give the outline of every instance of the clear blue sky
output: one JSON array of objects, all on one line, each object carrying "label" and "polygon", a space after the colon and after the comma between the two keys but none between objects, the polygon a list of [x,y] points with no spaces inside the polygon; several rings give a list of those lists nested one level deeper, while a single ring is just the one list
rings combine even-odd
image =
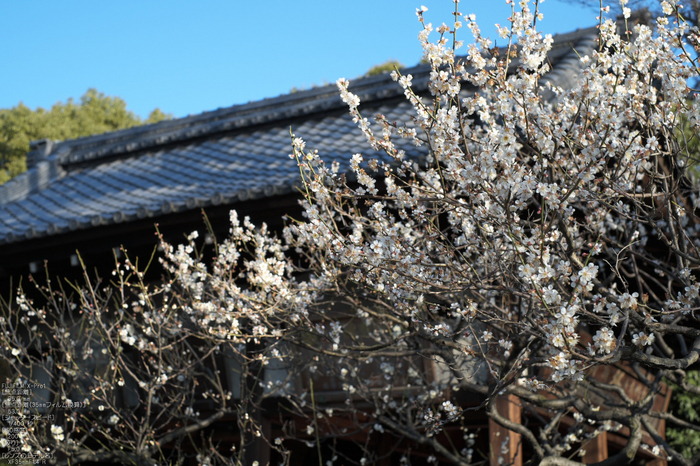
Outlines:
[{"label": "clear blue sky", "polygon": [[[419,61],[421,53],[417,38],[420,27],[414,10],[422,4],[429,8],[426,19],[436,25],[453,20],[453,0],[244,0],[158,0],[12,1],[0,2],[0,108],[12,107],[22,102],[32,108],[50,106],[71,97],[78,98],[91,86],[109,95],[122,97],[136,114],[144,116],[157,107],[178,117],[287,93],[293,87],[304,87],[361,75],[374,65],[391,58],[411,66]],[[541,6],[545,17],[539,30],[552,34],[595,25],[596,11],[556,0],[549,0]],[[495,37],[493,23],[505,24],[511,10],[503,0],[461,1],[459,11],[476,14],[484,34]],[[462,28],[462,38],[469,41],[469,29]]]}]

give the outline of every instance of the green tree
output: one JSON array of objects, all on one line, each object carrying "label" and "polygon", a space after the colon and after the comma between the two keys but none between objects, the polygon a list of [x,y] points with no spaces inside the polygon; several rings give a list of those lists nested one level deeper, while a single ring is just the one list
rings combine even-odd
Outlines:
[{"label": "green tree", "polygon": [[143,120],[128,109],[125,101],[118,97],[110,97],[94,89],[90,89],[76,102],[70,97],[65,103],[59,102],[52,106],[50,110],[39,108],[33,110],[22,103],[13,108],[0,110],[0,184],[4,183],[26,170],[26,155],[29,150],[30,141],[44,138],[63,140],[87,136],[170,119],[173,115],[165,114],[159,109],[153,110],[147,119]]},{"label": "green tree", "polygon": [[384,73],[389,73],[392,71],[404,68],[405,67],[402,63],[397,60],[390,59],[380,64],[376,65],[372,67],[365,73],[365,77],[383,74]]},{"label": "green tree", "polygon": [[674,395],[671,402],[670,411],[687,424],[683,426],[672,426],[666,429],[666,433],[670,444],[688,458],[693,458],[694,462],[700,460],[700,433],[689,426],[700,421],[700,371],[689,371],[685,383],[681,386],[671,383],[671,387],[674,391]]}]

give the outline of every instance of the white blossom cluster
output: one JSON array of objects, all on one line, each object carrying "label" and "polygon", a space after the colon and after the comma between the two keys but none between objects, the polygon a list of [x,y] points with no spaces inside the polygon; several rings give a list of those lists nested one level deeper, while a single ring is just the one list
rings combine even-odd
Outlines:
[{"label": "white blossom cluster", "polygon": [[[583,383],[588,368],[627,352],[654,346],[656,325],[697,306],[700,287],[688,262],[680,256],[679,265],[651,259],[646,247],[658,238],[671,248],[677,236],[698,237],[691,205],[680,191],[673,193],[673,219],[656,214],[664,187],[664,164],[682,165],[672,139],[681,118],[698,127],[698,107],[686,99],[686,82],[698,73],[693,53],[686,51],[687,26],[664,18],[657,20],[657,34],[646,24],[629,25],[627,33],[614,20],[602,18],[599,40],[579,50],[578,81],[568,90],[556,88],[548,75],[553,38],[536,30],[543,15],[524,0],[514,9],[508,27],[497,26],[509,45],[496,55],[472,15],[457,14],[454,27],[425,23],[425,9],[418,9],[424,58],[431,66],[427,95],[413,91],[413,76],[391,73],[415,112],[412,125],[396,125],[379,114],[372,122],[360,113],[360,97],[351,92],[347,79],[337,80],[341,98],[372,149],[390,158],[353,154],[348,167],[357,183],[349,185],[336,162],[328,167],[303,139],[292,135],[292,158],[299,164],[305,188],[304,219],[289,222],[282,242],[231,212],[231,237],[218,246],[215,260],[210,266],[196,256],[196,237],[176,248],[164,243],[165,267],[196,297],[187,310],[212,335],[241,343],[295,339],[312,334],[321,356],[305,366],[314,375],[324,366],[337,377],[349,400],[390,392],[396,384],[411,384],[428,390],[410,401],[423,405],[423,423],[432,434],[462,414],[449,400],[438,410],[433,405],[440,391],[490,378],[504,383],[515,373],[529,391],[559,390],[560,383]],[[349,354],[371,347],[403,352],[416,340],[437,349],[435,360],[443,375],[432,381],[412,364],[402,365],[380,354],[352,360]],[[654,276],[675,278],[665,301],[647,301],[655,287],[630,280],[629,266],[642,258],[655,261]],[[419,166],[393,143],[401,137],[428,151],[427,164]],[[464,23],[474,39],[462,59],[455,52],[464,44],[454,38]],[[327,304],[329,296],[342,296],[350,312]],[[530,359],[546,368],[533,377],[525,372]],[[375,415],[400,408],[386,401]],[[125,326],[122,339],[130,345],[135,338]],[[295,266],[292,257],[301,257],[304,267]],[[625,20],[632,13],[623,4]]]},{"label": "white blossom cluster", "polygon": [[[352,186],[296,143],[294,154],[310,189],[305,204],[306,221],[289,225],[285,240],[298,251],[310,251],[330,281],[350,280],[390,308],[389,316],[409,324],[399,328],[406,340],[417,334],[437,347],[447,340],[463,354],[479,354],[491,377],[504,380],[511,370],[524,374],[526,362],[536,356],[549,369],[534,377],[523,377],[523,386],[534,391],[558,390],[544,383],[583,383],[588,368],[624,354],[653,348],[659,321],[667,322],[697,306],[700,288],[688,263],[697,264],[698,224],[693,213],[695,194],[689,190],[669,193],[663,177],[684,163],[673,141],[675,128],[685,120],[697,131],[698,106],[687,99],[687,83],[698,71],[685,23],[659,17],[655,33],[650,25],[623,22],[632,14],[624,3],[622,24],[603,17],[598,41],[579,51],[579,79],[569,90],[558,89],[551,85],[549,56],[553,37],[541,34],[534,25],[542,16],[522,0],[508,27],[498,27],[502,37],[511,39],[506,51],[494,55],[471,15],[462,15],[453,27],[427,25],[423,8],[417,12],[424,29],[419,36],[425,60],[433,66],[428,87],[433,101],[412,89],[413,76],[391,73],[415,110],[414,125],[398,126],[379,115],[373,123],[360,113],[360,98],[352,93],[347,80],[338,80],[340,95],[373,148],[395,160],[355,153],[349,167],[358,183]],[[394,138],[406,138],[429,151],[426,166],[417,166],[393,145]],[[464,58],[456,58],[459,41],[450,48],[448,39],[464,21],[475,39]],[[448,387],[469,379],[467,366],[451,353]],[[678,257],[661,265],[647,247],[659,240]],[[402,340],[386,326],[383,337],[375,327],[376,340],[387,344]],[[438,425],[443,414],[426,408],[423,423]],[[668,199],[674,206],[671,220],[658,213]],[[656,277],[634,280],[643,257],[646,272]],[[653,286],[670,276],[673,282],[661,292]],[[676,14],[676,4],[663,5],[667,15]],[[668,296],[649,302],[651,292]],[[462,335],[481,335],[476,344]],[[678,234],[690,246],[678,246]],[[432,43],[429,36],[436,31],[440,37]],[[536,341],[537,355],[527,349]],[[386,325],[374,318],[374,326]]]},{"label": "white blossom cluster", "polygon": [[[555,427],[544,425],[532,452],[541,459],[546,453],[559,455],[613,426],[641,429],[640,404],[591,376],[600,364],[640,364],[639,377],[666,370],[646,385],[650,399],[675,368],[691,364],[686,341],[698,333],[688,323],[700,305],[700,225],[695,214],[700,198],[686,179],[687,148],[680,148],[679,130],[700,130],[700,106],[688,98],[688,80],[697,77],[697,34],[678,19],[678,4],[665,0],[655,26],[635,23],[624,1],[622,22],[601,18],[598,41],[581,44],[575,66],[577,81],[568,89],[557,88],[550,73],[553,38],[537,30],[543,15],[524,0],[513,9],[509,24],[497,28],[509,45],[498,51],[482,36],[474,16],[456,12],[453,25],[431,26],[422,7],[418,11],[423,57],[430,67],[428,86],[418,87],[410,74],[391,73],[413,110],[411,124],[397,125],[381,115],[366,119],[347,79],[337,80],[340,96],[374,153],[351,155],[346,166],[337,161],[327,166],[302,138],[291,135],[292,158],[302,173],[303,218],[289,220],[281,238],[231,212],[229,238],[210,245],[193,232],[182,246],[162,242],[162,264],[170,279],[151,287],[128,259],[113,272],[113,288],[100,302],[97,286],[80,292],[75,302],[52,301],[61,316],[51,321],[46,310],[19,293],[13,313],[0,320],[3,359],[26,372],[39,361],[22,339],[29,338],[37,348],[57,347],[42,363],[55,365],[63,400],[84,399],[95,407],[97,422],[82,429],[112,440],[128,431],[136,434],[119,447],[157,451],[157,435],[143,435],[142,418],[116,410],[117,393],[138,393],[137,413],[149,412],[158,426],[194,426],[202,417],[196,406],[216,406],[222,416],[235,417],[239,430],[259,439],[263,431],[251,414],[266,397],[283,396],[287,407],[307,422],[297,433],[311,446],[322,436],[369,432],[401,434],[432,446],[447,425],[458,426],[470,410],[459,404],[462,390],[482,394],[487,410],[496,397],[514,394],[539,416],[546,411],[558,423],[565,415],[574,418],[572,431],[561,436]],[[32,441],[71,453],[74,421],[52,425]],[[475,454],[474,435],[465,433],[450,461],[470,461]],[[394,143],[402,138],[412,142],[425,159],[412,159]],[[225,460],[204,448],[193,457],[202,465]],[[359,424],[333,431],[338,415]],[[325,406],[317,395],[323,390],[339,398]],[[78,379],[88,363],[92,376],[79,387]],[[450,456],[438,447],[429,462]],[[680,338],[679,349],[668,346],[669,334]],[[467,46],[457,36],[466,30],[472,35]],[[52,329],[48,347],[39,328]],[[282,436],[272,448],[285,449]],[[25,324],[21,339],[13,329]],[[76,385],[79,399],[68,388]]]},{"label": "white blossom cluster", "polygon": [[[588,356],[574,349],[582,344],[578,329],[583,312],[601,315],[590,354],[611,354],[621,344],[650,345],[655,337],[642,325],[635,334],[616,336],[611,329],[629,320],[630,312],[640,312],[639,292],[612,287],[593,297],[602,274],[616,273],[600,256],[643,247],[651,228],[635,200],[656,187],[648,179],[657,176],[657,158],[667,151],[664,140],[682,112],[693,122],[697,109],[685,101],[685,84],[695,71],[692,59],[669,46],[685,31],[661,26],[656,36],[647,25],[635,25],[631,40],[618,34],[618,25],[608,18],[602,22],[600,44],[581,57],[580,82],[551,102],[543,98],[549,67],[545,59],[554,41],[536,30],[528,2],[521,2],[522,9],[514,13],[510,28],[501,28],[502,34],[519,40],[510,44],[506,61],[488,55],[489,42],[481,37],[472,17],[464,18],[476,39],[465,61],[457,59],[446,38],[451,28],[442,25],[437,43],[427,40],[434,27],[426,23],[420,37],[425,57],[433,66],[429,87],[438,105],[430,106],[411,90],[412,76],[392,73],[416,111],[416,127],[398,128],[379,117],[380,136],[358,111],[360,99],[349,91],[347,80],[338,80],[341,96],[374,149],[384,151],[397,161],[390,166],[356,153],[350,165],[360,186],[348,189],[338,184],[338,177],[295,143],[295,155],[312,190],[306,209],[307,222],[290,224],[286,239],[298,249],[321,251],[326,274],[351,273],[351,278],[389,301],[397,317],[418,323],[435,335],[450,336],[446,323],[435,323],[428,301],[458,303],[468,298],[479,317],[517,323],[501,331],[496,339],[505,358],[511,356],[512,340],[525,314],[538,317],[524,329],[532,336],[546,340],[554,382],[580,376]],[[392,142],[392,137],[406,137],[429,146],[432,163],[422,169],[407,162]],[[674,302],[695,302],[697,287],[687,287]],[[518,295],[509,309],[499,303],[504,293]],[[649,316],[665,313],[666,308],[646,309]],[[385,185],[385,194],[378,195],[378,183]],[[364,209],[352,200],[363,196]]]}]

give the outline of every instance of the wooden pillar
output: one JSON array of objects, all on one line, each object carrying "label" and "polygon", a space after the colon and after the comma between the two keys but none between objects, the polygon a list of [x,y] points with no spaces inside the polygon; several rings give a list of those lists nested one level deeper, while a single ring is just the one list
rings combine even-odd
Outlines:
[{"label": "wooden pillar", "polygon": [[270,460],[270,448],[269,444],[271,432],[271,424],[269,419],[263,416],[259,416],[256,421],[260,429],[260,435],[253,435],[250,444],[247,446],[244,457],[246,466],[251,466],[257,461],[259,466],[269,466]]},{"label": "wooden pillar", "polygon": [[[520,435],[505,428],[489,418],[490,463],[491,466],[522,466],[522,440]],[[521,408],[519,399],[514,395],[498,396],[495,401],[497,410],[500,415],[517,424],[521,424]],[[504,463],[499,463],[499,457],[503,457]]]},{"label": "wooden pillar", "polygon": [[607,432],[603,431],[599,435],[583,444],[582,449],[586,451],[582,459],[585,464],[594,463],[602,461],[608,458],[608,445]]},{"label": "wooden pillar", "polygon": [[379,437],[379,444],[377,448],[377,454],[380,458],[373,464],[376,466],[391,466],[391,462],[392,444],[395,443],[393,438],[390,434],[386,433],[382,433]]}]

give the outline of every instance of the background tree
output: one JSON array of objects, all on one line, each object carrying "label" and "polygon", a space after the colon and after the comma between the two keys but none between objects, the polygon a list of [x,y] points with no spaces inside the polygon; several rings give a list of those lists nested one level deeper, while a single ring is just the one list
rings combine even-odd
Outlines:
[{"label": "background tree", "polygon": [[376,65],[372,67],[366,72],[364,76],[372,76],[381,74],[385,73],[389,73],[393,71],[402,69],[405,67],[402,63],[397,60],[390,59],[380,64]]},{"label": "background tree", "polygon": [[[598,42],[584,53],[579,82],[568,90],[554,88],[546,77],[552,38],[536,31],[539,13],[523,2],[499,33],[510,41],[508,49],[495,56],[473,20],[457,13],[454,25],[437,27],[438,41],[428,41],[433,26],[422,21],[425,8],[418,9],[424,57],[432,67],[429,86],[433,100],[415,94],[411,75],[392,74],[416,113],[410,126],[398,126],[378,114],[373,123],[364,118],[346,80],[338,80],[339,91],[376,156],[353,155],[348,173],[339,173],[296,136],[291,143],[303,180],[305,218],[291,220],[281,239],[232,212],[230,236],[205,255],[196,233],[181,246],[162,244],[165,281],[158,284],[143,283],[143,271],[127,260],[116,267],[111,283],[75,285],[73,294],[47,285],[33,301],[20,292],[3,310],[0,353],[17,379],[46,380],[47,396],[78,407],[72,410],[53,408],[51,421],[20,410],[4,421],[31,423],[12,445],[61,465],[78,460],[152,464],[197,459],[200,464],[255,464],[256,444],[267,441],[287,463],[294,445],[307,445],[320,465],[339,458],[365,465],[390,454],[370,447],[370,437],[381,435],[392,445],[403,445],[402,464],[419,448],[423,461],[468,465],[488,459],[507,464],[520,454],[530,464],[573,466],[586,460],[583,444],[616,431],[621,444],[602,465],[629,464],[645,446],[661,457],[689,466],[699,461],[669,445],[658,430],[662,420],[679,428],[700,431],[694,415],[684,420],[658,407],[667,382],[698,395],[692,372],[700,360],[700,222],[697,190],[686,177],[687,155],[679,140],[685,120],[696,132],[700,123],[700,107],[687,99],[687,81],[698,74],[698,61],[685,39],[692,36],[674,9],[657,21],[657,36],[643,23],[621,37],[616,21],[603,20]],[[504,434],[487,448],[477,449],[467,421],[478,410]],[[407,138],[430,152],[422,167],[395,147],[394,139]],[[273,440],[260,413],[274,396],[283,429]],[[211,427],[222,418],[239,426],[235,444],[221,442]],[[464,60],[455,60],[457,31],[466,24],[475,38]],[[332,446],[344,438],[359,442],[352,454]],[[502,404],[522,408],[521,421],[503,413]],[[331,400],[318,397],[322,383],[339,398]],[[627,385],[611,383],[610,374],[625,374]],[[219,370],[224,359],[232,373]]]},{"label": "background tree", "polygon": [[55,140],[66,140],[160,121],[173,118],[159,109],[153,110],[145,121],[127,109],[126,102],[120,98],[107,96],[95,89],[89,89],[76,104],[72,98],[63,103],[58,102],[48,110],[41,108],[32,110],[21,103],[13,108],[0,110],[0,185],[26,170],[26,155],[30,148],[29,143],[33,140],[47,138]]},{"label": "background tree", "polygon": [[[397,69],[401,69],[405,67],[402,63],[397,60],[389,59],[389,60],[374,66],[369,69],[362,77],[365,77],[379,75],[385,73],[389,73]],[[304,86],[298,89],[295,85],[290,91],[290,93],[294,93],[302,91],[308,89]],[[329,84],[326,80],[319,85],[317,84],[313,84],[309,87],[312,89],[319,87],[325,86]]]},{"label": "background tree", "polygon": [[[675,413],[679,418],[692,423],[697,423],[700,419],[697,409],[700,405],[700,390],[693,387],[700,385],[700,370],[692,370],[687,373],[687,382],[684,387],[674,384],[670,384],[674,391],[670,406],[670,410]],[[695,187],[700,186],[700,139],[697,129],[683,116],[678,127],[676,137],[681,156],[680,162],[687,165],[686,173]],[[667,436],[671,445],[688,457],[693,457],[700,452],[700,431],[677,426],[670,426],[667,430]]]}]

